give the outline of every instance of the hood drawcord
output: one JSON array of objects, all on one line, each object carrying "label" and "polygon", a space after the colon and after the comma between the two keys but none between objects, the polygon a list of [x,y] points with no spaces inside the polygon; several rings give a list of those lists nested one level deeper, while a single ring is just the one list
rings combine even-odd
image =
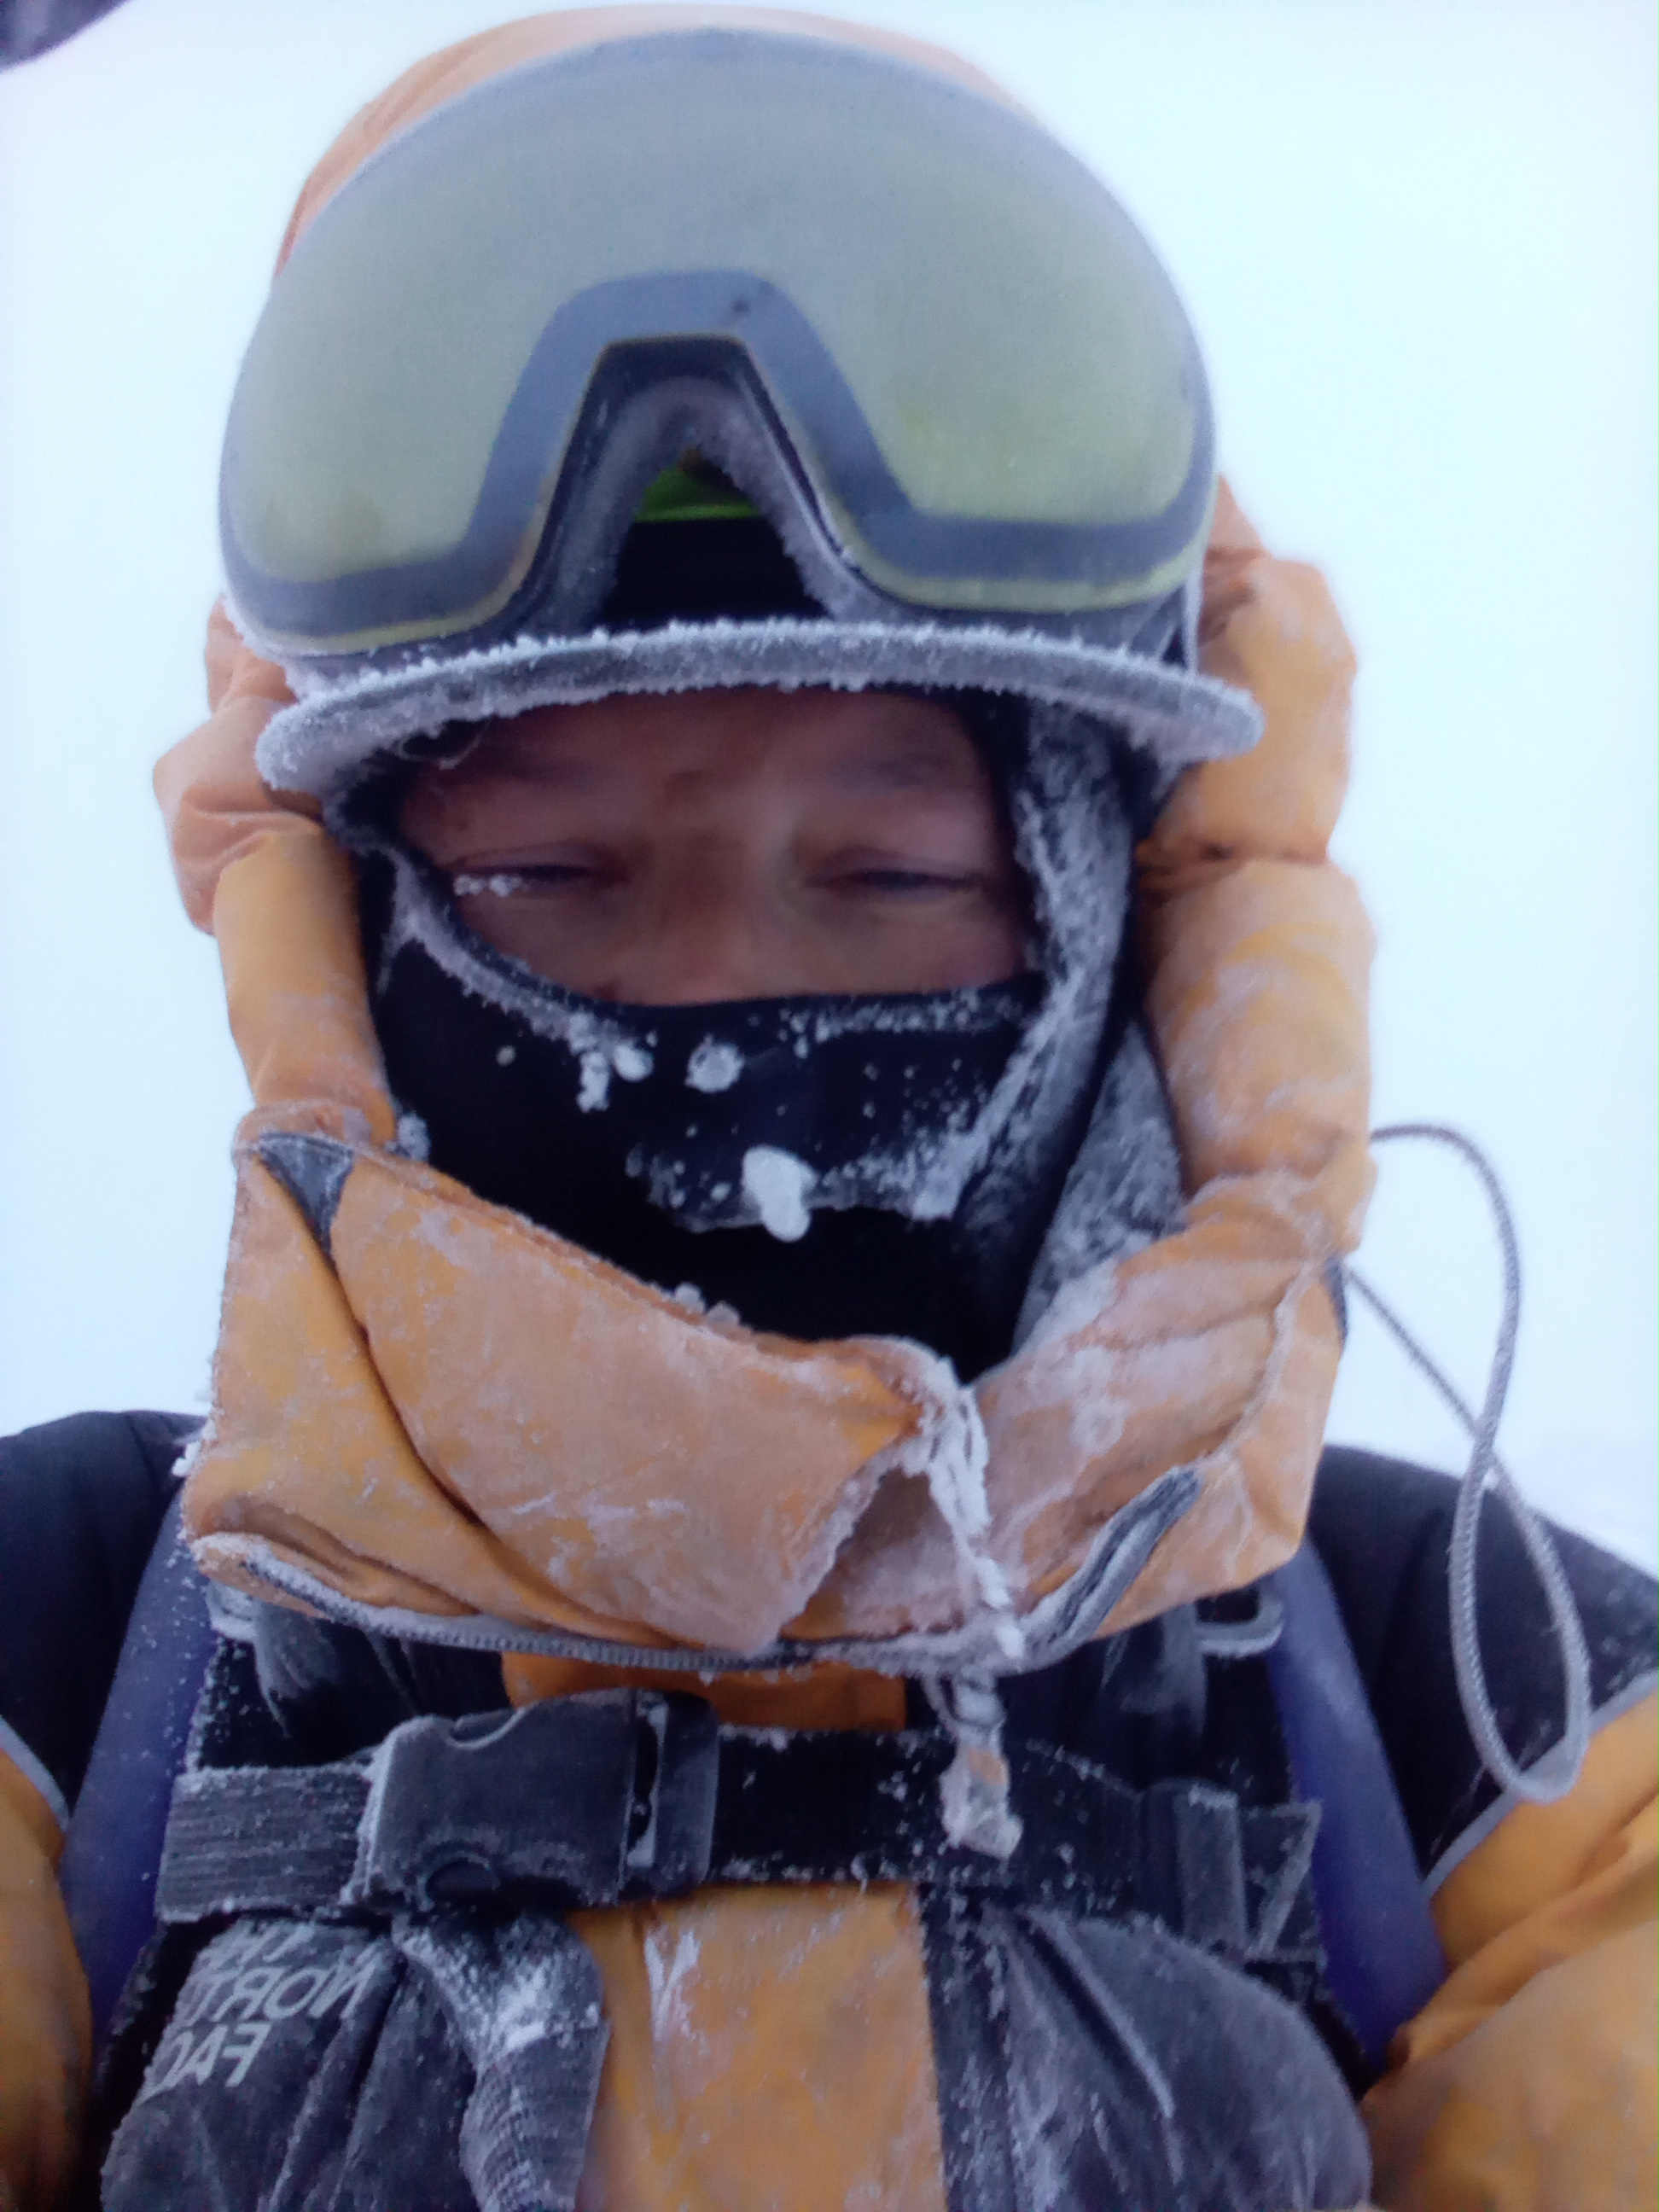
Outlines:
[{"label": "hood drawcord", "polygon": [[941,1814],[948,1841],[1004,1862],[1010,1858],[1022,1838],[1023,1824],[1010,1803],[1010,1771],[1002,1741],[1004,1711],[996,1678],[988,1671],[975,1670],[923,1680],[928,1698],[956,1743],[956,1755],[939,1784]]},{"label": "hood drawcord", "polygon": [[[1481,1762],[1505,1793],[1534,1803],[1551,1803],[1567,1795],[1578,1780],[1591,1731],[1591,1698],[1587,1647],[1573,1595],[1546,1526],[1527,1504],[1496,1450],[1495,1442],[1511,1374],[1520,1313],[1520,1270],[1517,1240],[1510,1208],[1497,1174],[1481,1150],[1462,1133],[1443,1124],[1396,1124],[1371,1132],[1372,1144],[1413,1139],[1440,1144],[1457,1152],[1478,1176],[1488,1200],[1501,1247],[1504,1274],[1503,1308],[1483,1404],[1478,1416],[1381,1295],[1351,1265],[1343,1270],[1346,1281],[1371,1310],[1469,1433],[1474,1447],[1458,1492],[1449,1562],[1451,1644],[1460,1702]],[[1480,1516],[1489,1485],[1503,1497],[1544,1592],[1565,1683],[1565,1707],[1560,1738],[1529,1769],[1520,1768],[1504,1740],[1487,1685],[1479,1643],[1476,1583]]]}]

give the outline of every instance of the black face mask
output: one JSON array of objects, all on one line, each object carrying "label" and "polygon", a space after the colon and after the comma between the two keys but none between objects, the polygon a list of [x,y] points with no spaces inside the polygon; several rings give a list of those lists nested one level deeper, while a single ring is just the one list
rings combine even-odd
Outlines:
[{"label": "black face mask", "polygon": [[485,1198],[507,1206],[667,1291],[732,1307],[750,1324],[808,1339],[858,1332],[920,1335],[972,1372],[994,1357],[1010,1318],[983,1310],[950,1219],[982,1144],[988,1110],[1042,988],[1037,977],[979,990],[879,999],[802,999],[642,1009],[598,1003],[535,979],[479,943],[434,896],[428,913],[470,961],[495,968],[507,1006],[477,996],[419,937],[380,935],[376,1018],[392,1091],[419,1112],[434,1163]]},{"label": "black face mask", "polygon": [[1007,1353],[1036,1282],[1164,1232],[1180,1200],[1163,1097],[1119,971],[1133,824],[1104,733],[1068,718],[1030,765],[1005,744],[997,766],[1035,894],[1043,970],[1006,983],[937,994],[783,1000],[669,1008],[619,1007],[565,991],[477,939],[456,914],[446,878],[393,836],[398,785],[365,794],[336,830],[362,857],[364,927],[376,1020],[392,1094],[422,1124],[430,1161],[487,1200],[508,1206],[660,1288],[732,1307],[746,1324],[808,1340],[862,1333],[923,1340],[969,1378]]}]

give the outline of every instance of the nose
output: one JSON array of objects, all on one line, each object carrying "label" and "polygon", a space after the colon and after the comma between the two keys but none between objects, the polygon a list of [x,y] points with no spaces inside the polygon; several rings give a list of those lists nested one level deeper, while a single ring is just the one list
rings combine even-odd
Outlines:
[{"label": "nose", "polygon": [[615,996],[623,1002],[662,1006],[704,1004],[787,994],[781,915],[751,856],[733,844],[709,842],[666,861],[628,940],[615,954]]}]

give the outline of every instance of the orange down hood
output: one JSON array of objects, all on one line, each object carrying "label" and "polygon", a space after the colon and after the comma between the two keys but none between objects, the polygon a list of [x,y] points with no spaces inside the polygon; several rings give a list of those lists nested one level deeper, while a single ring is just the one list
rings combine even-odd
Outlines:
[{"label": "orange down hood", "polygon": [[[1370,938],[1355,894],[1325,852],[1346,780],[1349,647],[1319,578],[1269,556],[1224,491],[1205,572],[1204,669],[1255,694],[1267,726],[1252,754],[1189,769],[1139,856],[1138,906],[1150,1015],[1173,1103],[1189,1204],[1180,1231],[1068,1285],[1024,1346],[969,1390],[921,1346],[881,1339],[805,1346],[701,1316],[401,1154],[369,1012],[350,866],[307,805],[260,783],[253,747],[289,690],[216,613],[208,647],[211,719],[162,761],[156,777],[186,908],[219,940],[233,1028],[256,1102],[237,1139],[238,1194],[210,1424],[188,1480],[185,1520],[200,1564],[222,1583],[388,1627],[525,1650],[680,1653],[702,1665],[832,1651],[879,1666],[1027,1663],[1066,1621],[1116,1628],[1268,1571],[1298,1544],[1340,1344],[1326,1271],[1357,1242],[1370,1186],[1364,984]],[[605,37],[728,21],[870,40],[995,91],[951,56],[810,17],[678,8],[578,11],[507,26],[422,62],[348,126],[301,193],[289,239],[384,139],[447,98],[532,56]],[[325,1203],[301,1204],[283,1158],[307,1162]]]}]

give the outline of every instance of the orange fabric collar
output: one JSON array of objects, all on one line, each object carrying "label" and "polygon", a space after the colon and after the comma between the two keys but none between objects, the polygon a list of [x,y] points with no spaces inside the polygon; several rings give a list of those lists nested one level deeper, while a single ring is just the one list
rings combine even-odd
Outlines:
[{"label": "orange fabric collar", "polygon": [[211,1426],[188,1480],[186,1522],[204,1569],[252,1592],[345,1609],[514,1647],[689,1649],[754,1658],[781,1637],[833,1644],[951,1632],[985,1656],[1016,1656],[1021,1620],[1083,1569],[1102,1532],[1170,1468],[1197,1463],[1200,1504],[1166,1538],[1115,1625],[1263,1571],[1295,1544],[1312,1459],[1284,1427],[1329,1351],[1325,1291],[1306,1259],[1266,1260],[1216,1218],[1077,1285],[1028,1346],[969,1394],[922,1347],[878,1338],[807,1346],[704,1317],[427,1169],[373,1145],[312,1137],[331,1211],[314,1227],[281,1172],[290,1117],[256,1112],[239,1144],[239,1194]]}]

